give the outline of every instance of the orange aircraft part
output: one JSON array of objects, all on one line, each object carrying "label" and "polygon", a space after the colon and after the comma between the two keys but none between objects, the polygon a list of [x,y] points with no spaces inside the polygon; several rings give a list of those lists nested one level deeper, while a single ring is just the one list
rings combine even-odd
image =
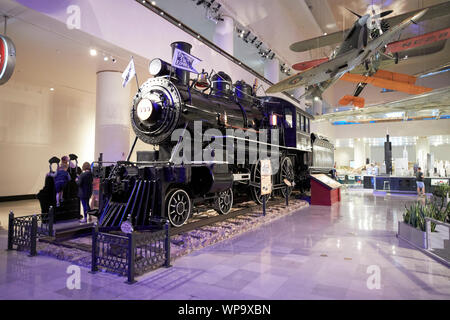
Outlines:
[{"label": "orange aircraft part", "polygon": [[386,49],[386,53],[389,54],[400,52],[410,49],[430,44],[436,42],[444,40],[450,38],[450,28],[446,28],[448,29],[444,29],[419,36],[410,38],[405,40],[398,41],[388,44]]},{"label": "orange aircraft part", "polygon": [[358,97],[347,95],[342,98],[341,99],[339,102],[340,105],[349,105],[351,102],[355,107],[362,108],[363,108],[365,104],[365,99],[361,97]]},{"label": "orange aircraft part", "polygon": [[326,62],[330,59],[328,58],[323,58],[319,59],[303,62],[295,64],[292,68],[295,70],[300,71],[304,71],[311,68]]},{"label": "orange aircraft part", "polygon": [[344,75],[341,79],[342,80],[355,83],[367,83],[377,87],[403,92],[414,95],[415,94],[422,94],[433,90],[434,89],[414,85],[416,78],[411,76],[387,71],[383,70],[379,70],[373,77],[370,77],[357,74],[352,74],[348,73]]}]

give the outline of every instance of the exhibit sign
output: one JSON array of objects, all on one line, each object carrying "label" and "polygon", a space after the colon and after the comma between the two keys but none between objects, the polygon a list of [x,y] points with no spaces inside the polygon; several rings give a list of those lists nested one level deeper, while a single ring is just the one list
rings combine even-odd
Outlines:
[{"label": "exhibit sign", "polygon": [[431,186],[434,186],[445,185],[449,184],[449,179],[442,178],[440,179],[431,179]]},{"label": "exhibit sign", "polygon": [[5,36],[0,35],[0,85],[5,84],[11,77],[14,71],[16,60],[16,50],[14,45],[11,39]]},{"label": "exhibit sign", "polygon": [[264,159],[266,160],[261,160],[261,195],[267,195],[271,194],[272,190],[272,174],[271,161],[268,159]]}]

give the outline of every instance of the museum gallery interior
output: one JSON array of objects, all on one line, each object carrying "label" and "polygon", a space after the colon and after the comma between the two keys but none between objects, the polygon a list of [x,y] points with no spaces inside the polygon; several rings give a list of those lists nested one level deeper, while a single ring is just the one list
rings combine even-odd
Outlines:
[{"label": "museum gallery interior", "polygon": [[207,317],[221,315],[273,315],[274,300],[450,300],[450,1],[436,0],[125,0],[0,0],[0,300],[221,300],[223,309],[179,303],[173,314]]}]

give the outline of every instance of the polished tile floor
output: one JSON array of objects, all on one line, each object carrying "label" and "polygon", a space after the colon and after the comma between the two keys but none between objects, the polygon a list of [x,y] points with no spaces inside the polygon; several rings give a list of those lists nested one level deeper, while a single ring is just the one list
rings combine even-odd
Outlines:
[{"label": "polished tile floor", "polygon": [[[257,299],[450,299],[450,269],[409,246],[396,238],[397,221],[401,219],[405,204],[413,202],[417,197],[376,195],[363,191],[344,192],[342,202],[332,207],[313,206],[238,237],[204,249],[174,261],[172,268],[158,270],[138,278],[139,282],[131,286],[124,283],[125,278],[105,273],[91,275],[86,268],[81,268],[81,289],[70,290],[67,286],[69,263],[46,257],[29,258],[24,253],[0,251],[0,299]],[[1,231],[0,236],[0,247],[6,248],[6,231]]]}]

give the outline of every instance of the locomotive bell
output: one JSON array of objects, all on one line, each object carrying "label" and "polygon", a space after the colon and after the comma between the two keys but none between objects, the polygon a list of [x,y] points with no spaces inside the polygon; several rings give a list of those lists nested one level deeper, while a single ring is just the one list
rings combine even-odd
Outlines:
[{"label": "locomotive bell", "polygon": [[230,96],[232,91],[231,88],[232,81],[230,77],[225,73],[221,71],[211,77],[212,87],[212,94],[218,96]]}]

